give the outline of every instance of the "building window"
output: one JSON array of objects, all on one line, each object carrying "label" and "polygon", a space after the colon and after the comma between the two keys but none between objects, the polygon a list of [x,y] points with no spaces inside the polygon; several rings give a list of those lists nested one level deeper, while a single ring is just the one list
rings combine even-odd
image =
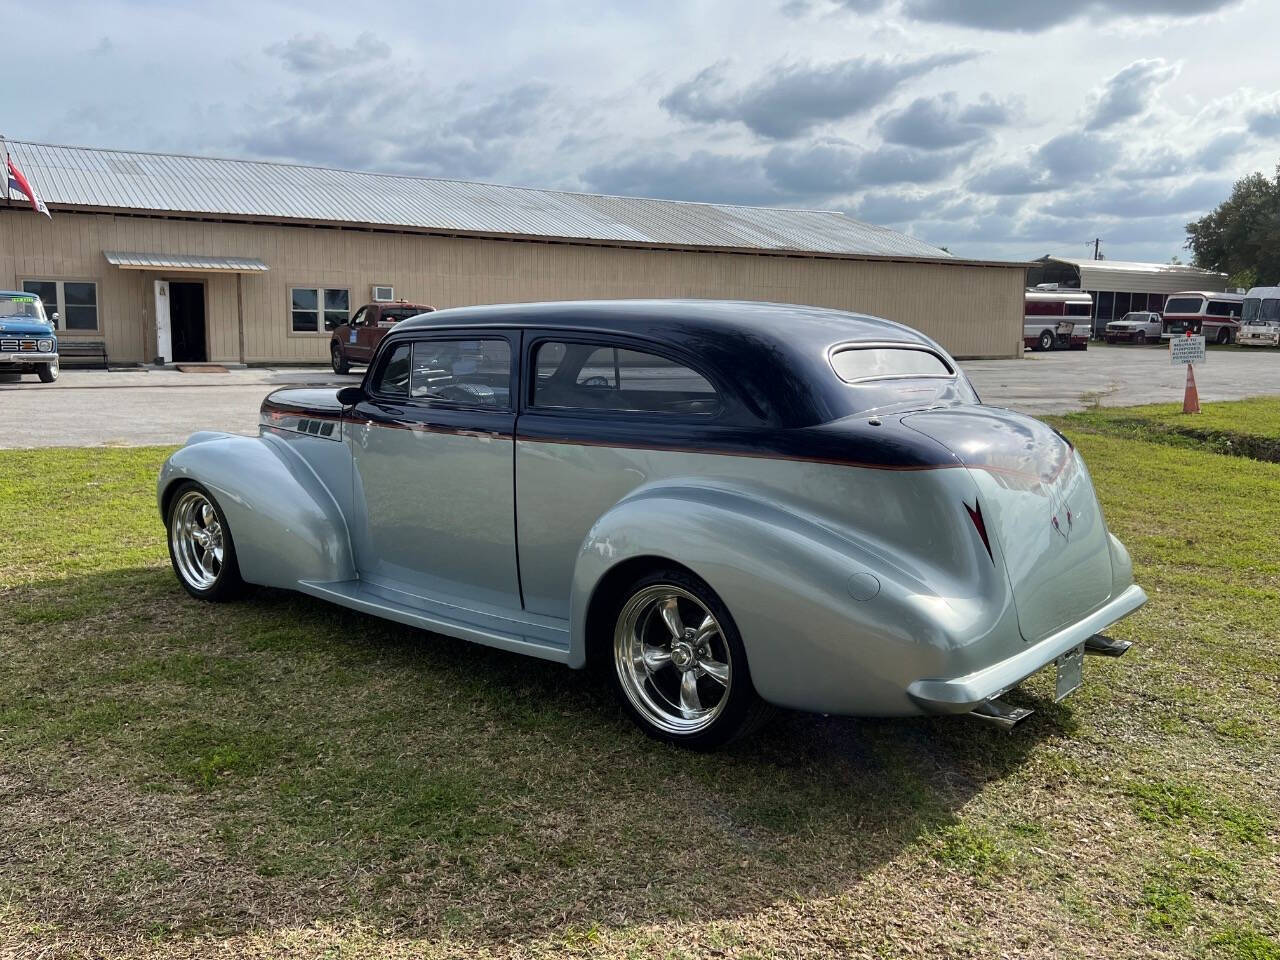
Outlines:
[{"label": "building window", "polygon": [[47,315],[58,314],[57,329],[69,331],[99,331],[96,283],[85,281],[41,280],[23,280],[24,292],[32,293],[40,297]]},{"label": "building window", "polygon": [[349,321],[349,290],[305,287],[292,287],[291,292],[291,331],[295,333],[316,333],[322,330],[331,330]]}]

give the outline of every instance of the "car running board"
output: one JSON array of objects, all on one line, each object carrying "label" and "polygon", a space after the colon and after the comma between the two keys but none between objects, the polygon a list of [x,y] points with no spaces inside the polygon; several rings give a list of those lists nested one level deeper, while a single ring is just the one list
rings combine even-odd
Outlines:
[{"label": "car running board", "polygon": [[1132,641],[1118,640],[1099,634],[1095,634],[1086,639],[1084,645],[1084,652],[1087,654],[1110,657],[1121,657],[1132,647]]}]

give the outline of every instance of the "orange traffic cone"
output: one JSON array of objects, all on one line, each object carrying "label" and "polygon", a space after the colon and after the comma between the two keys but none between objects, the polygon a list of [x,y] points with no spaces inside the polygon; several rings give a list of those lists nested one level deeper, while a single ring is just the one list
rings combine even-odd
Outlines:
[{"label": "orange traffic cone", "polygon": [[1201,412],[1193,370],[1193,364],[1187,363],[1187,374],[1184,394],[1183,413],[1185,414]]}]

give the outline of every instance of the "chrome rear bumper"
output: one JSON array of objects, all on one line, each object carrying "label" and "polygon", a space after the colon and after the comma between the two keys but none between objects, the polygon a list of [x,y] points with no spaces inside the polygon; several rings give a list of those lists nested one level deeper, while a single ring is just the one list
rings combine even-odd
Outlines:
[{"label": "chrome rear bumper", "polygon": [[1083,619],[1006,659],[962,677],[950,679],[921,679],[910,684],[907,691],[912,700],[928,713],[949,714],[970,712],[1011,689],[1068,651],[1084,643],[1107,627],[1137,610],[1147,601],[1147,594],[1135,583],[1114,599]]}]

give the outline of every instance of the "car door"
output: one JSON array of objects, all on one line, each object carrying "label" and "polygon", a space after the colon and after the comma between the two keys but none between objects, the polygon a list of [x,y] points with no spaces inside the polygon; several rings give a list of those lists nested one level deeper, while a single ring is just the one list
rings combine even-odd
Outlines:
[{"label": "car door", "polygon": [[355,485],[355,520],[351,531],[360,579],[417,597],[454,604],[463,609],[520,609],[515,542],[514,463],[514,389],[517,373],[519,333],[454,331],[393,340],[381,351],[366,384],[365,399],[352,410],[350,435]]},{"label": "car door", "polygon": [[357,329],[356,349],[352,357],[366,363],[373,358],[378,341],[374,333],[380,313],[380,308],[370,305],[361,309],[360,323]]},{"label": "car door", "polygon": [[524,404],[518,426],[516,465],[518,537],[523,598],[526,613],[567,620],[575,565],[585,537],[599,518],[633,489],[672,470],[694,472],[715,466],[714,461],[685,451],[696,448],[705,431],[718,423],[726,405],[724,395],[695,367],[692,359],[671,355],[663,348],[612,337],[577,336],[556,331],[526,331]]}]

